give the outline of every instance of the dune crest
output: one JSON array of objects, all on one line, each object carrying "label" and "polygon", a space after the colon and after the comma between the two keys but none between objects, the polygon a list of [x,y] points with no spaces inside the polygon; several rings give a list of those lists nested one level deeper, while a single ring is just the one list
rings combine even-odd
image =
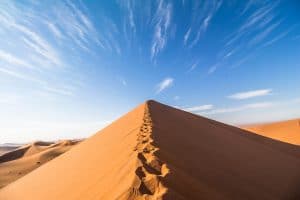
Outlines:
[{"label": "dune crest", "polygon": [[274,140],[180,110],[152,101],[147,101],[69,151],[6,187],[0,190],[0,200],[50,200],[54,199],[61,200],[127,199],[134,200],[162,199],[167,200],[202,199],[300,199],[300,173],[300,151],[299,147]]},{"label": "dune crest", "polygon": [[136,177],[131,186],[129,190],[118,198],[123,199],[147,199],[151,200],[160,199],[166,191],[166,189],[163,185],[161,181],[162,178],[165,177],[169,170],[168,169],[165,163],[161,162],[155,154],[160,149],[154,146],[152,136],[152,122],[147,103],[144,106],[144,114],[142,122],[137,137],[137,143],[134,150],[137,154],[138,164],[135,170]]}]

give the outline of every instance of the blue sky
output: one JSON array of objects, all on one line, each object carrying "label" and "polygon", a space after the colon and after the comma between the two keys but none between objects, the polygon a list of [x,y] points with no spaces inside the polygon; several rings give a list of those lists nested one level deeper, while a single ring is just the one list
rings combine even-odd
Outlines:
[{"label": "blue sky", "polygon": [[300,3],[296,0],[250,0],[246,1],[230,0],[190,1],[186,0],[130,1],[121,0],[111,1],[52,1],[42,2],[33,0],[29,1],[18,1],[2,0],[0,4],[0,125],[0,143],[9,142],[25,142],[38,139],[49,140],[63,138],[87,137],[111,122],[145,100],[152,99],[204,116],[232,124],[244,124],[287,119],[300,117],[300,62]]}]

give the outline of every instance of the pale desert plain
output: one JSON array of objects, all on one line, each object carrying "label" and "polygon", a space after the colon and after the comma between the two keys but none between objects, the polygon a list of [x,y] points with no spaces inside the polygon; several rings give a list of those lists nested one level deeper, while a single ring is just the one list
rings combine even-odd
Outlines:
[{"label": "pale desert plain", "polygon": [[[297,120],[279,123],[249,127],[245,130],[192,114],[151,100],[140,105],[91,137],[80,143],[67,141],[52,144],[37,142],[17,149],[5,154],[0,157],[0,163],[1,185],[7,185],[0,190],[0,200],[56,200],[133,199],[269,199],[300,199],[300,149],[297,145],[299,138],[299,124]],[[64,153],[48,162],[47,161],[61,153]],[[19,178],[19,172],[24,173],[23,177]]]}]

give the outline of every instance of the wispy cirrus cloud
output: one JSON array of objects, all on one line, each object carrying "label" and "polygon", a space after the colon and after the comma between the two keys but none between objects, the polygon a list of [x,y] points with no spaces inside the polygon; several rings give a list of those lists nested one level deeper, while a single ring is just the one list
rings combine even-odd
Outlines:
[{"label": "wispy cirrus cloud", "polygon": [[184,45],[186,45],[190,36],[191,32],[191,26],[187,31],[184,36]]},{"label": "wispy cirrus cloud", "polygon": [[282,21],[279,21],[271,25],[262,31],[250,40],[248,44],[251,45],[249,46],[255,45],[259,43],[264,39],[276,28],[280,25]]},{"label": "wispy cirrus cloud", "polygon": [[41,84],[45,84],[45,82],[34,77],[27,75],[24,73],[20,72],[10,69],[8,68],[10,67],[0,67],[0,73],[4,74],[11,77],[18,79],[22,79],[21,80],[33,82]]},{"label": "wispy cirrus cloud", "polygon": [[267,46],[271,45],[281,39],[287,36],[292,30],[292,28],[288,29],[288,30],[283,32],[272,39],[271,39],[263,44],[263,47],[267,47]]},{"label": "wispy cirrus cloud", "polygon": [[228,98],[238,100],[250,99],[251,98],[257,97],[270,95],[272,93],[272,89],[262,89],[260,90],[255,90],[243,92],[236,93],[228,96]]},{"label": "wispy cirrus cloud", "polygon": [[245,4],[245,5],[241,12],[241,15],[245,14],[253,5],[253,4],[256,2],[252,0],[248,0]]},{"label": "wispy cirrus cloud", "polygon": [[[2,23],[2,28],[9,32],[14,32],[14,34],[18,34],[19,38],[22,38],[23,41],[19,44],[21,48],[27,48],[32,51],[26,52],[32,54],[36,54],[45,58],[49,64],[51,63],[57,66],[62,65],[62,62],[58,54],[49,42],[40,35],[33,27],[33,23],[31,17],[28,19],[22,15],[21,10],[15,6],[10,4],[5,7],[4,5],[0,11],[0,20]],[[22,63],[29,62],[24,60],[23,60]],[[10,8],[12,10],[6,10]],[[10,57],[16,57],[11,55]]]},{"label": "wispy cirrus cloud", "polygon": [[32,65],[26,61],[19,58],[14,55],[11,54],[0,49],[0,63],[3,62],[1,63],[6,62],[4,63],[10,64],[15,66],[19,66],[28,68],[32,68]]},{"label": "wispy cirrus cloud", "polygon": [[207,105],[202,105],[190,107],[183,108],[183,110],[190,112],[197,112],[210,110],[214,108],[215,107],[211,104],[205,104]]},{"label": "wispy cirrus cloud", "polygon": [[[87,14],[83,12],[83,9],[81,9],[70,1],[64,1],[66,2],[61,2],[54,6],[51,14],[57,19],[59,19],[55,25],[56,29],[50,26],[50,30],[57,36],[57,30],[61,30],[76,44],[84,50],[89,51],[89,45],[92,43],[96,44],[103,48],[105,47],[100,40],[96,29],[94,25],[87,15]],[[50,16],[46,16],[46,21],[52,21],[52,19],[48,19]]]},{"label": "wispy cirrus cloud", "polygon": [[229,61],[231,66],[239,66],[243,63],[249,59],[250,55],[262,48],[266,47],[278,41],[286,36],[291,30],[285,31],[279,31],[279,30],[283,23],[283,18],[279,14],[276,9],[280,6],[280,1],[255,1],[249,0],[245,5],[245,7],[241,13],[243,15],[245,15],[245,19],[243,23],[225,39],[225,43],[223,49],[217,58],[215,63],[209,69],[209,74],[213,73],[219,68],[226,65]]},{"label": "wispy cirrus cloud", "polygon": [[69,88],[62,87],[60,88],[56,88],[52,86],[44,86],[44,88],[43,88],[45,91],[60,95],[68,96],[72,96],[74,95],[72,90]]},{"label": "wispy cirrus cloud", "polygon": [[68,85],[72,86],[74,81],[69,81],[69,77],[74,76],[72,58],[79,60],[78,54],[84,51],[88,51],[92,55],[92,46],[102,46],[97,31],[93,23],[90,19],[87,10],[82,3],[74,4],[70,1],[57,1],[45,8],[44,4],[37,2],[29,2],[25,5],[23,2],[9,1],[2,1],[0,4],[0,36],[2,39],[0,42],[1,47],[0,52],[0,62],[2,65],[0,69],[1,76],[11,77],[16,81],[22,81],[38,83],[34,85],[41,90],[59,95],[68,96],[72,96],[75,90],[64,87]]},{"label": "wispy cirrus cloud", "polygon": [[200,38],[207,30],[214,16],[222,5],[223,1],[211,0],[213,1],[207,1],[203,3],[195,2],[194,1],[193,9],[194,11],[192,21],[188,29],[184,35],[183,42],[184,40],[184,45],[189,47],[190,48],[194,47],[199,42]]},{"label": "wispy cirrus cloud", "polygon": [[[216,108],[208,111],[196,112],[197,114],[213,118],[226,123],[234,124],[238,125],[245,124],[271,121],[295,118],[299,117],[299,109],[298,109],[300,101],[299,97],[297,98],[277,100],[279,101],[258,102],[236,106],[231,106],[220,108]],[[254,116],[248,113],[259,113]],[[290,110],[286,113],[282,112],[282,110]]]},{"label": "wispy cirrus cloud", "polygon": [[45,21],[46,24],[50,30],[54,35],[57,39],[62,39],[63,37],[63,35],[60,29],[53,23],[49,21]]},{"label": "wispy cirrus cloud", "polygon": [[208,74],[210,74],[214,73],[221,64],[222,63],[217,63],[209,67]]},{"label": "wispy cirrus cloud", "polygon": [[168,88],[169,88],[173,85],[174,81],[174,79],[170,77],[167,77],[158,84],[157,83],[156,90],[156,94],[158,94],[167,89]]},{"label": "wispy cirrus cloud", "polygon": [[247,34],[248,31],[251,31],[256,30],[262,28],[266,26],[274,19],[276,15],[275,12],[275,8],[279,5],[279,1],[276,1],[274,4],[274,2],[266,4],[266,5],[263,4],[251,14],[239,28],[237,31],[237,34],[235,39],[238,39],[241,35],[238,34]]},{"label": "wispy cirrus cloud", "polygon": [[160,0],[157,7],[156,13],[153,20],[155,24],[153,39],[151,47],[151,60],[154,60],[158,53],[162,51],[165,47],[166,46],[169,34],[170,24],[171,26],[172,10],[172,4],[170,3],[166,3],[162,0]]},{"label": "wispy cirrus cloud", "polygon": [[134,8],[134,1],[129,0],[127,1],[123,1],[120,3],[124,5],[121,5],[126,8],[126,14],[127,22],[130,27],[132,32],[135,33],[136,31],[136,25],[134,13],[133,6]]},{"label": "wispy cirrus cloud", "polygon": [[197,60],[192,64],[191,65],[188,71],[186,72],[190,72],[197,68],[200,61],[198,60]]},{"label": "wispy cirrus cloud", "polygon": [[259,109],[268,108],[276,105],[275,103],[271,102],[258,102],[260,103],[255,103],[243,105],[241,106],[231,107],[223,108],[213,109],[209,111],[204,112],[200,112],[196,114],[205,115],[214,115],[218,114],[231,113],[244,111],[248,110]]}]

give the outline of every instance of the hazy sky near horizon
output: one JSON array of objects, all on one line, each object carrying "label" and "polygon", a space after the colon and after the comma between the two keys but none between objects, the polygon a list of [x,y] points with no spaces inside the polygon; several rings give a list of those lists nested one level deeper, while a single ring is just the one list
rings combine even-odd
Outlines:
[{"label": "hazy sky near horizon", "polygon": [[232,124],[243,124],[281,120],[300,117],[300,2],[296,0],[222,0],[200,0],[196,1],[180,0],[173,1],[161,0],[129,1],[131,0],[73,1],[1,0],[0,6],[0,143],[11,142],[25,142],[39,139],[46,140],[85,137],[89,136],[147,99],[153,99],[204,116]]}]

